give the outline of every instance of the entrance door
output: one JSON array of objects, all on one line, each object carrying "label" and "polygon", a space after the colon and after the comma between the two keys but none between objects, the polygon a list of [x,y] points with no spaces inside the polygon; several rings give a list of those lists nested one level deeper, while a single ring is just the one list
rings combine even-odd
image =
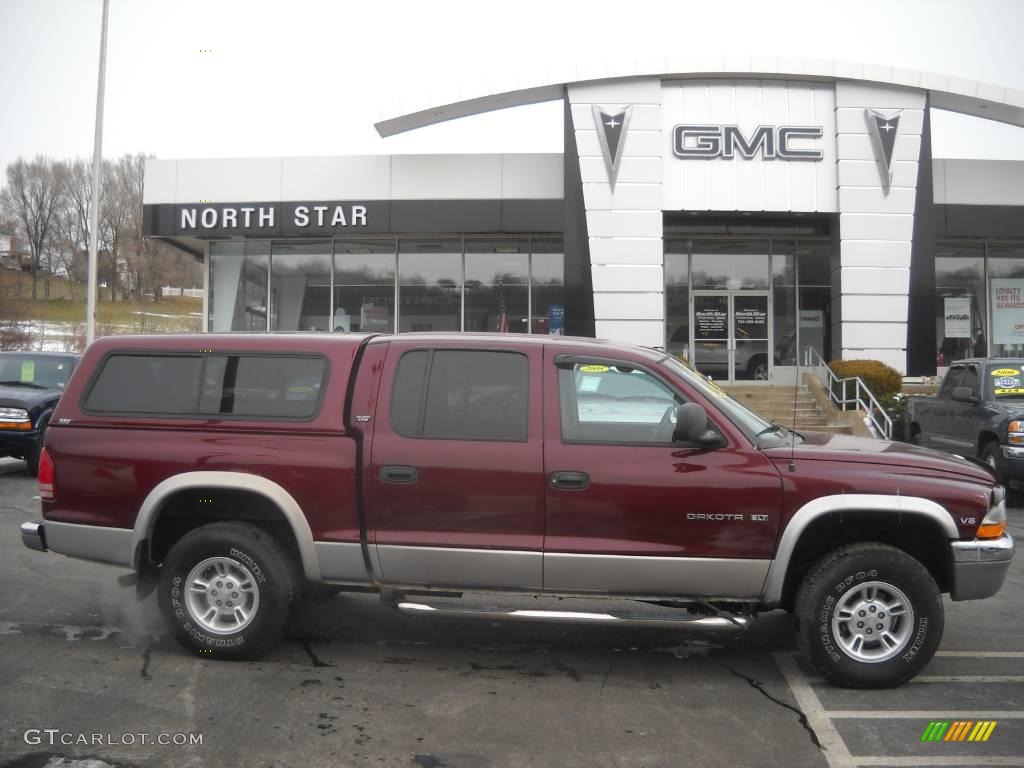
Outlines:
[{"label": "entrance door", "polygon": [[732,383],[739,381],[769,382],[772,368],[770,316],[770,295],[766,292],[733,291],[729,292],[695,292],[693,296],[693,317],[691,323],[693,335],[693,363],[699,371],[717,380]]}]

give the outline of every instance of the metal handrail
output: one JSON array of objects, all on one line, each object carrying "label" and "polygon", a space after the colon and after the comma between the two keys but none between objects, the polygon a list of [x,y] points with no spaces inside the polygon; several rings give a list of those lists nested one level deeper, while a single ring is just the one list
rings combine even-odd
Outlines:
[{"label": "metal handrail", "polygon": [[[849,377],[840,379],[813,346],[805,347],[804,366],[815,373],[829,394],[830,400],[842,411],[852,410],[861,411],[866,412],[865,423],[875,436],[891,441],[893,430],[892,419],[860,377]],[[853,390],[852,395],[848,394],[848,386]]]}]

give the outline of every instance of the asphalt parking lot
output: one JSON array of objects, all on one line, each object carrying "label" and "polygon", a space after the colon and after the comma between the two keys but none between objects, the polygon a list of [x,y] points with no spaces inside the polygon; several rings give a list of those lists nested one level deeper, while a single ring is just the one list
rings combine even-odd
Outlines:
[{"label": "asphalt parking lot", "polygon": [[[709,766],[1024,766],[1024,557],[1018,556],[998,597],[977,603],[949,604],[941,652],[917,680],[893,691],[846,691],[826,684],[801,665],[785,613],[765,614],[746,632],[598,629],[564,625],[490,623],[400,616],[369,595],[347,595],[304,607],[288,640],[259,662],[224,664],[190,656],[163,634],[154,605],[117,586],[118,570],[26,550],[17,533],[17,523],[38,517],[37,488],[20,461],[0,461],[0,767],[99,768],[106,766],[415,766],[419,768]],[[996,722],[986,742],[921,742],[930,721]],[[1024,508],[1010,511],[1011,533],[1024,537]]]}]

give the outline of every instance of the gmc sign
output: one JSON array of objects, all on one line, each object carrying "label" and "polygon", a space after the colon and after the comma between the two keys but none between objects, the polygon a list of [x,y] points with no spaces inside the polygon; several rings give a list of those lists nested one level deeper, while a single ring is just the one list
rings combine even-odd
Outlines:
[{"label": "gmc sign", "polygon": [[759,151],[765,160],[791,160],[820,161],[824,158],[821,148],[792,146],[793,141],[821,139],[823,132],[822,126],[781,126],[759,125],[749,138],[736,125],[699,125],[679,124],[673,128],[673,151],[676,156],[682,158],[717,158],[732,159],[737,155],[745,159],[752,159]]}]

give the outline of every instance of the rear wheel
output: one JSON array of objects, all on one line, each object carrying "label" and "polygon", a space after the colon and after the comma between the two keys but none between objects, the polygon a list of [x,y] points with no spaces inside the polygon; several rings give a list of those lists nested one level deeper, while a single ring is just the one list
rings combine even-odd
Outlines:
[{"label": "rear wheel", "polygon": [[797,617],[799,645],[807,660],[828,679],[841,685],[856,688],[884,688],[896,686],[917,675],[934,654],[943,633],[944,617],[941,595],[931,575],[920,562],[898,549],[884,544],[864,543],[842,547],[828,554],[812,567],[798,590],[794,611]]},{"label": "rear wheel", "polygon": [[249,659],[257,657],[274,645],[284,634],[297,593],[297,570],[282,545],[265,531],[253,525],[231,522],[219,522],[206,525],[187,533],[170,550],[161,568],[158,591],[160,607],[169,629],[184,647],[203,656],[225,659]]}]

